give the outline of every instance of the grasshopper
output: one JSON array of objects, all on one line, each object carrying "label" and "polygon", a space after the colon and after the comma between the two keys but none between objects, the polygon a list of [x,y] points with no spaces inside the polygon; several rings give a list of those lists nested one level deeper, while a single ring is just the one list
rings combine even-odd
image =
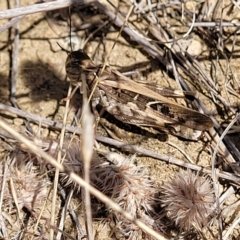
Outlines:
[{"label": "grasshopper", "polygon": [[196,111],[183,106],[166,97],[184,97],[194,95],[192,92],[164,89],[150,84],[139,83],[125,76],[118,71],[106,66],[103,70],[103,66],[95,64],[83,50],[70,52],[66,61],[66,72],[68,77],[73,85],[80,86],[82,79],[85,79],[88,89],[88,95],[92,92],[91,104],[94,114],[97,115],[95,106],[99,105],[117,119],[124,123],[131,124],[141,127],[149,127],[187,139],[196,141],[201,137],[203,132],[213,126],[212,120],[207,116]]}]

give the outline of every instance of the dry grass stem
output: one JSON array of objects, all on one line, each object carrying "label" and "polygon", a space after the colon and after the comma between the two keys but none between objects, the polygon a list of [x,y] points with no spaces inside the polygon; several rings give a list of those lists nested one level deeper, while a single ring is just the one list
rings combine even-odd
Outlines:
[{"label": "dry grass stem", "polygon": [[[51,210],[51,216],[50,223],[53,227],[55,224],[55,211],[56,205],[55,205],[57,197],[57,192],[59,177],[59,171],[60,170],[56,169],[54,178],[53,189],[53,197],[52,202],[53,202]],[[69,100],[67,100],[66,105],[63,121],[63,127],[61,131],[59,146],[57,158],[58,163],[60,163],[62,159],[61,148],[62,150],[65,134],[65,129],[68,112],[69,106]],[[50,239],[53,240],[54,238],[54,232],[52,228],[50,231]],[[70,96],[71,90],[73,89],[69,85],[68,96]]]},{"label": "dry grass stem", "polygon": [[50,11],[63,8],[68,7],[74,4],[89,4],[93,2],[95,2],[95,0],[80,0],[82,1],[76,0],[60,0],[56,1],[52,1],[43,3],[40,3],[28,6],[16,8],[14,9],[9,9],[2,11],[0,11],[0,19],[8,19],[24,15],[32,14],[34,13]]},{"label": "dry grass stem", "polygon": [[[94,118],[92,113],[91,112],[87,97],[87,93],[86,76],[85,74],[82,74],[82,87],[81,85],[83,92],[83,107],[81,120],[83,132],[81,136],[81,146],[82,154],[84,169],[84,179],[86,183],[90,184],[90,170],[91,162],[93,155],[93,148],[95,139],[94,138]],[[90,197],[90,193],[88,189],[86,188],[84,192],[82,192],[85,208],[86,222],[86,226],[88,237],[91,240],[95,239],[94,238],[93,230],[92,213],[91,202]]]}]

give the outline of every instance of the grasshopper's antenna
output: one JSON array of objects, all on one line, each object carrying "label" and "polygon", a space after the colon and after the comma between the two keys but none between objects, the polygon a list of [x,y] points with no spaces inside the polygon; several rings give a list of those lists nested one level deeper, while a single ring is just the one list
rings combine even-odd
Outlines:
[{"label": "grasshopper's antenna", "polygon": [[70,41],[70,51],[64,48],[57,42],[58,46],[60,47],[62,51],[66,52],[68,55],[72,52],[73,52],[72,40],[71,27],[72,22],[71,19],[71,11],[69,6],[68,10],[69,18],[69,24],[70,28],[69,26],[70,32],[70,37],[69,35]]},{"label": "grasshopper's antenna", "polygon": [[70,46],[71,52],[73,52],[72,41],[72,34],[71,27],[72,23],[71,18],[71,12],[70,5],[68,10],[69,10],[68,14],[69,12],[69,21],[70,29],[69,27],[70,31]]}]

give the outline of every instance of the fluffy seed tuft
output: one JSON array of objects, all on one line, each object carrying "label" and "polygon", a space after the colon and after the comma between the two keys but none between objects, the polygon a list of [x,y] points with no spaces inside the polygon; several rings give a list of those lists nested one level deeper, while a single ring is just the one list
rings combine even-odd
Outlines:
[{"label": "fluffy seed tuft", "polygon": [[180,170],[175,177],[162,187],[162,193],[163,195],[161,199],[162,205],[164,207],[168,217],[175,222],[175,224],[179,226],[183,229],[188,230],[193,226],[201,227],[206,226],[208,221],[207,218],[211,212],[213,205],[215,201],[214,194],[210,178],[196,174],[189,170],[188,171]]}]

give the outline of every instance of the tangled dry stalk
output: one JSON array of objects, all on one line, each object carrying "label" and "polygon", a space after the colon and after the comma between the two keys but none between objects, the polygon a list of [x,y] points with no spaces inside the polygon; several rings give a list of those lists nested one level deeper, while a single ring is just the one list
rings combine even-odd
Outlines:
[{"label": "tangled dry stalk", "polygon": [[[104,1],[91,0],[71,1],[62,0],[36,2],[23,0],[10,7],[5,3],[0,3],[1,34],[0,113],[0,180],[0,239],[39,239],[125,239],[169,239],[174,237],[186,239],[236,239],[239,234],[239,169],[240,149],[238,131],[239,88],[238,71],[239,61],[238,50],[239,7],[236,1],[170,2],[124,0]],[[107,65],[129,75],[138,82],[145,82],[169,88],[197,92],[195,101],[176,100],[181,104],[207,115],[214,121],[214,128],[207,130],[199,142],[190,142],[171,136],[164,142],[162,136],[121,123],[106,113],[102,113],[97,130],[93,129],[94,119],[89,107],[88,99],[77,92],[65,102],[60,101],[73,91],[66,80],[65,65],[66,53],[59,49],[58,42],[64,49],[83,48],[95,62]],[[83,86],[79,92],[85,93]],[[179,167],[187,169],[178,171]],[[80,117],[82,112],[88,112]]]}]

